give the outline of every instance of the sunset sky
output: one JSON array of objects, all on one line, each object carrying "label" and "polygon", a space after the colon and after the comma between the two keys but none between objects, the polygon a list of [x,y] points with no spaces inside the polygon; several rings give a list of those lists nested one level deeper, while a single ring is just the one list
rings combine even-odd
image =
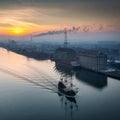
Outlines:
[{"label": "sunset sky", "polygon": [[51,30],[60,30],[65,28],[66,27],[71,27],[76,26],[76,27],[80,26],[80,32],[96,32],[105,31],[120,32],[120,0],[3,0],[1,1],[0,2],[0,34],[28,34],[34,32],[43,32]]}]

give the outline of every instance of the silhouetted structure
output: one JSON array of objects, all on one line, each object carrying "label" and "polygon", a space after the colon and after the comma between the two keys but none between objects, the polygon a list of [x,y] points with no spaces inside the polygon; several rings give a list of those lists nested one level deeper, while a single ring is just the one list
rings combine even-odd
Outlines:
[{"label": "silhouetted structure", "polygon": [[107,86],[107,76],[103,75],[98,73],[92,72],[88,70],[80,69],[82,70],[77,71],[76,74],[76,78],[79,79],[79,80],[84,82],[90,85],[99,89],[101,89]]},{"label": "silhouetted structure", "polygon": [[76,61],[76,53],[73,49],[69,48],[59,48],[57,49],[56,50],[54,56],[55,61],[56,61],[62,64],[72,66],[72,62],[75,61]]}]

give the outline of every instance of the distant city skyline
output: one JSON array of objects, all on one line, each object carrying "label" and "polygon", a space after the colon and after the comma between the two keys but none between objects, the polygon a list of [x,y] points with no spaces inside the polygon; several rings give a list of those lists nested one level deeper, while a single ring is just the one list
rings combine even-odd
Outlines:
[{"label": "distant city skyline", "polygon": [[79,32],[120,32],[120,22],[119,24],[120,18],[119,14],[120,8],[120,1],[118,0],[3,0],[5,1],[0,1],[0,19],[1,17],[0,26],[0,34],[10,34],[14,35],[27,34],[38,31],[40,32],[44,32],[52,30],[61,30],[65,28],[65,27],[70,28],[74,26],[76,27],[80,27]]}]

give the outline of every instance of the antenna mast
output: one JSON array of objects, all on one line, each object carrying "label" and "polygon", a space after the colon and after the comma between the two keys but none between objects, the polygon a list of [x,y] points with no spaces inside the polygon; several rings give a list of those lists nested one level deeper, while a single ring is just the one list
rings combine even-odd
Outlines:
[{"label": "antenna mast", "polygon": [[67,36],[67,32],[66,27],[64,32],[65,34],[64,43],[64,47],[67,48],[68,46]]}]

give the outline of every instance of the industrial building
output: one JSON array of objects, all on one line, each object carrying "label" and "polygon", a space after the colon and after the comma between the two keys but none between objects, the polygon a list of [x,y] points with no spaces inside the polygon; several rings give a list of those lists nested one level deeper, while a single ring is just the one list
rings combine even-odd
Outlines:
[{"label": "industrial building", "polygon": [[82,50],[78,53],[77,57],[79,57],[77,59],[78,63],[80,66],[81,67],[95,71],[99,72],[100,71],[105,70],[107,66],[107,56],[104,54],[100,52],[92,50]]},{"label": "industrial building", "polygon": [[54,58],[54,59],[62,63],[67,65],[71,65],[72,60],[73,61],[76,61],[76,53],[73,49],[69,48],[59,48],[55,51]]}]

